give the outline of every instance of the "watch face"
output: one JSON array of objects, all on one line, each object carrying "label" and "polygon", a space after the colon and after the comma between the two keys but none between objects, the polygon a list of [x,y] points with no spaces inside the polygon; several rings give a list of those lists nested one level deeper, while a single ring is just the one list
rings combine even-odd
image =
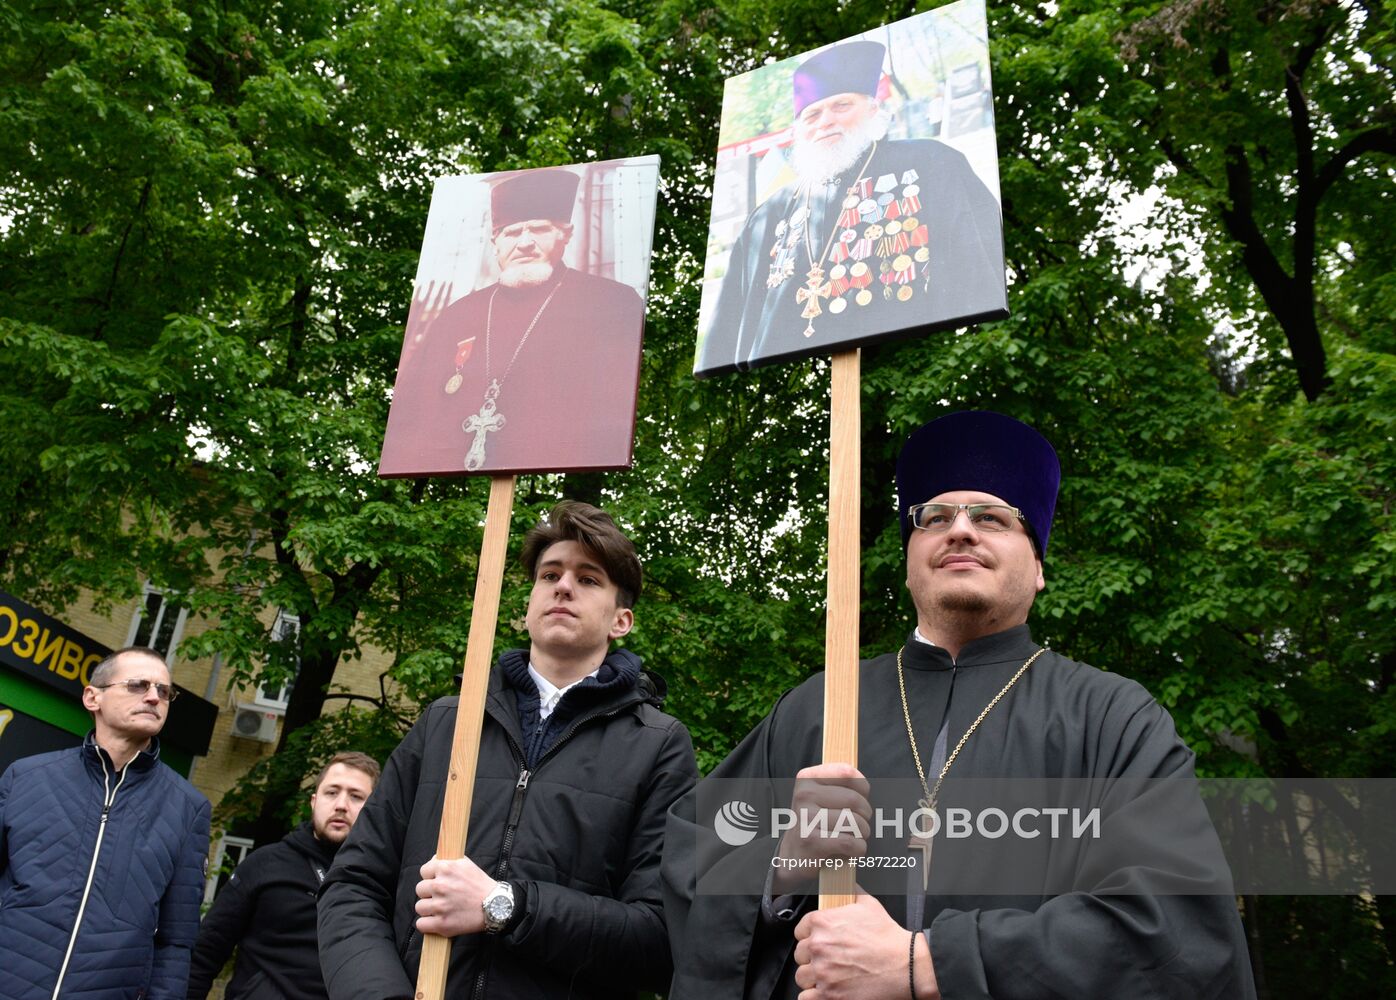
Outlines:
[{"label": "watch face", "polygon": [[513,902],[509,897],[501,894],[485,901],[486,914],[494,921],[503,922],[512,914]]}]

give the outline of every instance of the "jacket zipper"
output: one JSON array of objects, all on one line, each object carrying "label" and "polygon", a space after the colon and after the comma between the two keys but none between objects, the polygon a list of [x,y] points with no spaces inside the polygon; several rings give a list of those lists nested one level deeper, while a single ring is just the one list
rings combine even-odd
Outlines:
[{"label": "jacket zipper", "polygon": [[521,770],[515,786],[501,849],[501,855],[494,874],[496,881],[506,879],[509,870],[511,850],[519,821],[531,773],[528,768]]},{"label": "jacket zipper", "polygon": [[[524,799],[531,776],[553,756],[583,727],[594,721],[611,718],[632,706],[633,702],[628,702],[609,711],[592,714],[575,721],[539,761],[531,773],[526,767],[522,767],[515,789],[500,855],[495,871],[496,881],[505,879],[509,870],[513,842],[521,815]],[[522,750],[509,735],[508,743],[522,761]]]},{"label": "jacket zipper", "polygon": [[[494,871],[495,881],[503,881],[507,876],[510,866],[512,848],[531,776],[584,726],[596,720],[608,719],[633,706],[636,702],[630,701],[611,710],[586,716],[574,722],[539,761],[532,771],[527,768],[521,747],[506,730],[507,742],[520,763],[521,769],[514,790],[499,859]],[[488,976],[488,969],[494,946],[494,938],[488,941],[488,951],[476,979],[472,993],[472,1000],[482,1000]]]},{"label": "jacket zipper", "polygon": [[89,870],[72,931],[51,999],[58,1000],[59,995],[74,948],[89,896],[110,812],[116,796],[126,776],[130,761],[121,769],[120,775],[115,787],[110,787],[110,776],[101,749],[93,745],[103,769],[104,793],[104,803]]},{"label": "jacket zipper", "polygon": [[636,704],[643,703],[643,700],[632,700],[607,711],[585,716],[573,723],[539,761],[534,769],[535,773],[546,761],[557,753],[580,729],[594,721],[611,718],[632,707]]},{"label": "jacket zipper", "polygon": [[[523,749],[506,730],[506,739],[521,768],[514,790],[501,849],[500,859],[495,866],[494,877],[498,882],[509,868],[509,858],[531,773],[524,763]],[[495,942],[493,936],[487,936],[480,969],[471,992],[472,1000],[482,1000],[484,993]]]},{"label": "jacket zipper", "polygon": [[526,767],[522,748],[506,730],[506,739],[521,768],[514,791],[499,860],[495,868],[494,878],[503,881],[509,870],[511,852],[522,810],[524,800],[531,777],[580,730],[594,721],[612,718],[637,702],[629,701],[608,711],[591,714],[575,721],[539,761],[531,771]]}]

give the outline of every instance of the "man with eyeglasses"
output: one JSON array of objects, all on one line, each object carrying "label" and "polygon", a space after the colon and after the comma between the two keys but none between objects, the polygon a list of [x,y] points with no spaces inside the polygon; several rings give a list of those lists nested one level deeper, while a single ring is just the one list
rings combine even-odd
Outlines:
[{"label": "man with eyeglasses", "polygon": [[175,693],[168,668],[158,651],[134,646],[110,654],[92,670],[81,700],[93,719],[93,729],[79,747],[17,760],[0,780],[0,1000],[43,1000],[71,996],[98,997],[139,996],[152,1000],[184,998],[206,869],[210,816],[209,801],[159,759],[159,736]]},{"label": "man with eyeglasses", "polygon": [[[959,412],[924,425],[907,439],[897,462],[898,502],[915,626],[902,648],[860,664],[857,765],[821,762],[824,678],[818,675],[782,697],[772,712],[706,780],[773,813],[787,805],[797,824],[767,821],[747,843],[737,843],[704,802],[702,786],[671,809],[666,841],[666,912],[677,968],[669,1000],[724,997],[841,998],[1254,997],[1254,987],[1229,872],[1193,781],[1193,753],[1179,740],[1169,715],[1139,684],[1046,650],[1033,641],[1026,619],[1040,589],[1061,476],[1056,452],[1038,432],[1016,420],[990,412]],[[852,869],[860,889],[852,905],[816,910],[816,872]],[[1098,838],[1074,825],[1098,806]],[[949,827],[955,809],[969,805],[961,829]]]}]

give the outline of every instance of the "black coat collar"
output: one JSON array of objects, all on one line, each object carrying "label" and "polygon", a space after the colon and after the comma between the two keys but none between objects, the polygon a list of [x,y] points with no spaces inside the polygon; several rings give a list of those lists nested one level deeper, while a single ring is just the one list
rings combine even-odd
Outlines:
[{"label": "black coat collar", "polygon": [[1036,649],[1028,625],[1024,624],[972,640],[961,649],[958,659],[952,658],[946,649],[917,639],[914,633],[908,636],[903,653],[903,662],[908,669],[927,670],[945,670],[995,664],[1024,659]]}]

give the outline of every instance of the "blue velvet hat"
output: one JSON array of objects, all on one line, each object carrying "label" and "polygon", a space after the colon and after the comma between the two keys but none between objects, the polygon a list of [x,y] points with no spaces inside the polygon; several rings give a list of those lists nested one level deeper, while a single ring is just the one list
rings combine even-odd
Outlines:
[{"label": "blue velvet hat", "polygon": [[523,171],[496,182],[491,189],[491,224],[495,231],[515,223],[536,220],[547,220],[567,225],[572,219],[576,193],[580,179],[577,174],[563,169],[548,168]]},{"label": "blue velvet hat", "polygon": [[883,44],[873,41],[861,40],[834,45],[811,56],[796,69],[793,82],[794,113],[797,118],[806,106],[834,95],[844,93],[860,93],[876,97],[886,50]]},{"label": "blue velvet hat", "polygon": [[1045,556],[1060,483],[1060,466],[1054,447],[1037,431],[1018,420],[990,411],[960,411],[928,423],[908,436],[897,461],[896,479],[904,549],[912,531],[907,509],[941,494],[954,491],[977,491],[991,494],[1022,510],[1036,540],[1039,556]]}]

